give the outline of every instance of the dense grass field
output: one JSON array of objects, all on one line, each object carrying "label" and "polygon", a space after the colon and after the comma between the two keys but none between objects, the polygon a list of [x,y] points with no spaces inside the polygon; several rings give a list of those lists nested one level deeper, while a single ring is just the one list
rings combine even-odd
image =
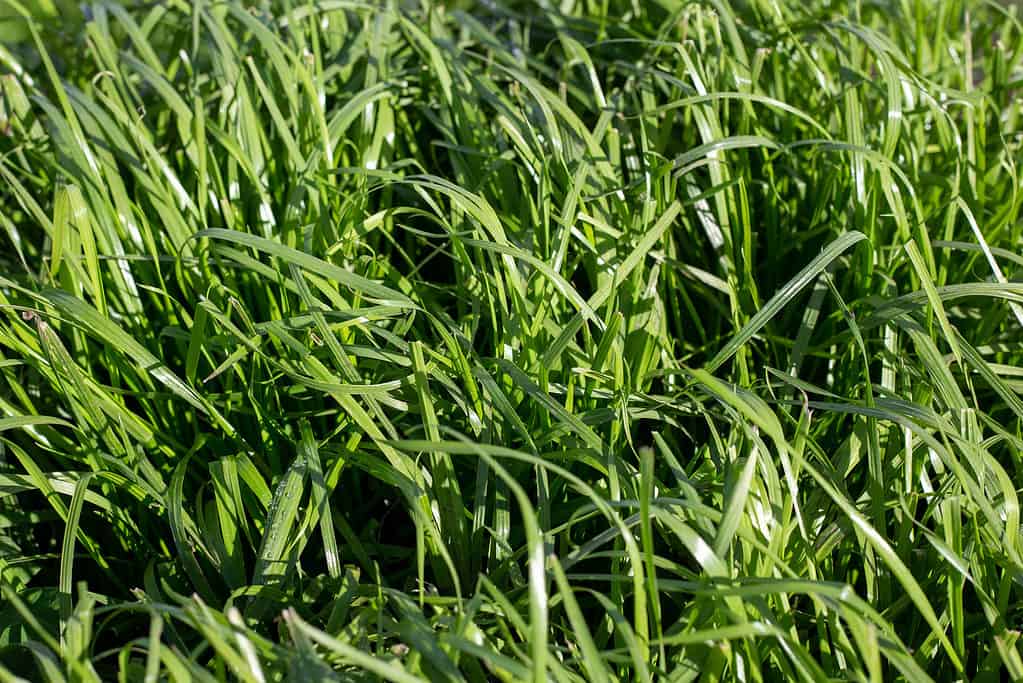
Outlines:
[{"label": "dense grass field", "polygon": [[1022,680],[1023,570],[1019,490],[1023,475],[1023,217],[1021,213],[1023,28],[1012,5],[984,0],[575,0],[524,2],[301,0],[168,0],[92,4],[0,1],[0,681],[752,681]]}]

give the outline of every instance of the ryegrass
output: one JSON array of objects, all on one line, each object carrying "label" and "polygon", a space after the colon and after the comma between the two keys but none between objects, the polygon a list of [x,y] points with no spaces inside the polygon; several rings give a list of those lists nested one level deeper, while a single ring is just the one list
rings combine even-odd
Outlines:
[{"label": "ryegrass", "polygon": [[306,1],[103,3],[62,10],[7,4],[0,71],[0,680],[671,680],[999,680],[1023,678],[1019,645],[1023,570],[1018,482],[1023,473],[1023,240],[1019,174],[1023,31],[1013,7],[976,0],[857,2],[610,0],[520,3]]}]

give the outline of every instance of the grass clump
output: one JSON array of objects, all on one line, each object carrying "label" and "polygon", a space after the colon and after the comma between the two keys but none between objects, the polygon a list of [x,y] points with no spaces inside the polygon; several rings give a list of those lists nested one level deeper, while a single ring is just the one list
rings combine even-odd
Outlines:
[{"label": "grass clump", "polygon": [[15,25],[0,53],[0,680],[749,680],[998,680],[1023,678],[1020,633],[1023,299],[1019,176],[1023,31],[1014,8],[991,2],[760,2],[364,3],[356,0],[94,3],[64,22],[4,0]]}]

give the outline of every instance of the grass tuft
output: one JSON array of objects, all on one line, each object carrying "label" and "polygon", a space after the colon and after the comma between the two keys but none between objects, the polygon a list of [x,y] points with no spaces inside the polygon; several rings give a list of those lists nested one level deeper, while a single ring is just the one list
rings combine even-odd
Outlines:
[{"label": "grass tuft", "polygon": [[560,3],[370,2],[355,0],[32,3],[0,2],[0,681],[211,681],[356,680],[417,681],[1023,680],[1019,484],[1023,469],[1023,243],[1020,188],[1023,31],[1017,4],[977,0],[834,2],[566,0]]}]

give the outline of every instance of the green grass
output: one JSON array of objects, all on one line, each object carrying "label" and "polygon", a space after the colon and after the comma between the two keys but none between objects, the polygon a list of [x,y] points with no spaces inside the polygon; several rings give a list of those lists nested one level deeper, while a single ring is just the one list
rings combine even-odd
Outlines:
[{"label": "green grass", "polygon": [[0,66],[0,681],[547,680],[557,681],[1022,680],[1023,562],[1018,488],[1023,472],[1023,227],[1020,186],[1023,31],[1015,8],[992,1],[600,0],[495,3],[331,0],[125,2],[40,12],[6,0]]}]

